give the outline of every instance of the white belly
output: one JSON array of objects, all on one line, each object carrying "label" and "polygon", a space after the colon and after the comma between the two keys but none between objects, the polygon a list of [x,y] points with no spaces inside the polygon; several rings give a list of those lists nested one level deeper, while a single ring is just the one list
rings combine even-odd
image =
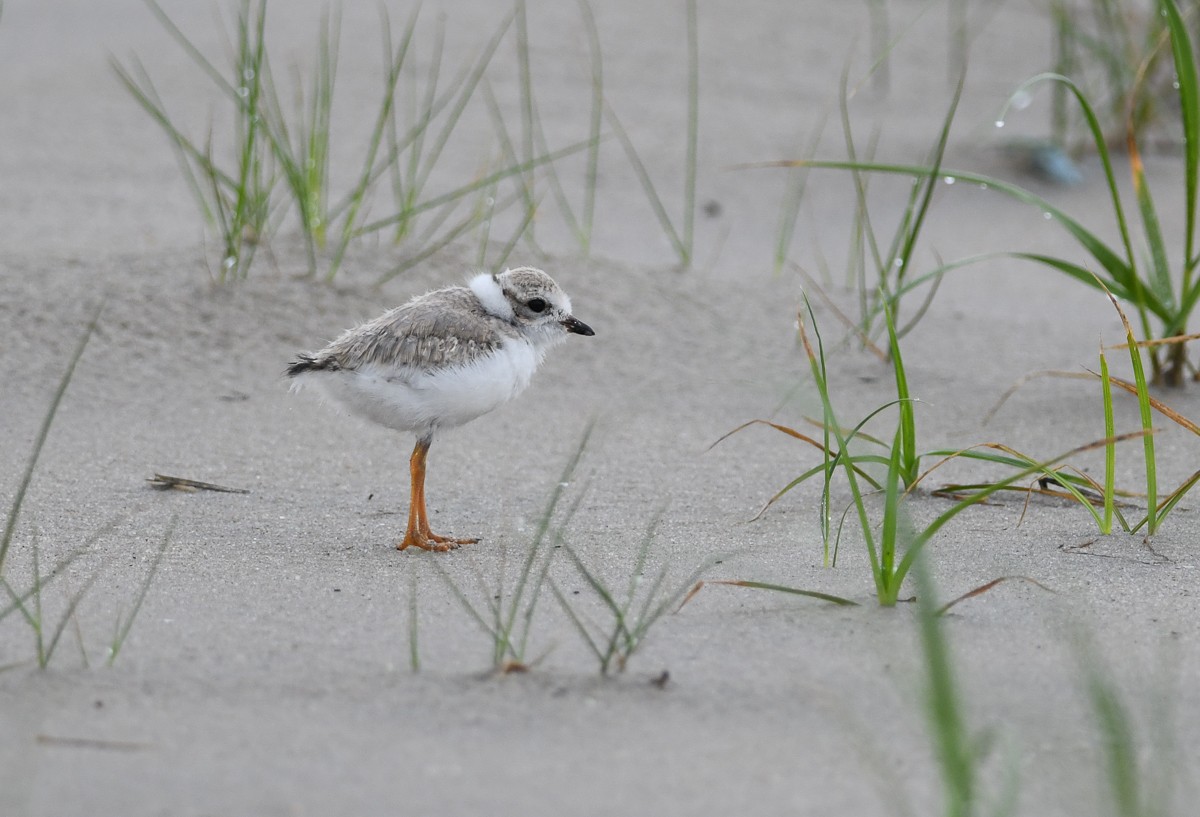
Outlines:
[{"label": "white belly", "polygon": [[542,359],[542,353],[527,342],[510,339],[494,352],[467,365],[440,369],[429,372],[370,364],[359,369],[330,372],[313,371],[302,376],[300,382],[314,384],[326,398],[353,413],[390,428],[424,435],[437,429],[459,426],[495,409],[524,391]]}]

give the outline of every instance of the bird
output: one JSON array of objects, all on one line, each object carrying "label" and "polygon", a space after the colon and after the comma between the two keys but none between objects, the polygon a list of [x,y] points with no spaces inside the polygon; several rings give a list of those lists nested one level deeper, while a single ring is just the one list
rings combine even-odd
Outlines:
[{"label": "bird", "polygon": [[570,335],[594,336],[593,328],[573,316],[570,298],[545,271],[531,267],[520,267],[497,273],[481,273],[471,277],[465,286],[450,286],[420,295],[341,335],[319,351],[297,354],[284,371],[296,392],[311,386],[326,402],[385,427],[416,435],[409,463],[411,493],[406,533],[395,547],[443,552],[480,541],[475,538],[455,538],[431,532],[425,496],[426,461],[434,438],[441,431],[464,425],[515,398],[526,388],[548,350]]}]

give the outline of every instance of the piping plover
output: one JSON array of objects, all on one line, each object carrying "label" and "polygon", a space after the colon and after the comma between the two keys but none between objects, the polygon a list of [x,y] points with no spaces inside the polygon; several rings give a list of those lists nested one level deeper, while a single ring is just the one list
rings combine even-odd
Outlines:
[{"label": "piping plover", "polygon": [[441,552],[479,540],[438,536],[429,529],[424,487],[427,453],[438,430],[459,426],[495,409],[525,389],[548,349],[572,333],[591,337],[593,330],[572,315],[570,299],[544,271],[522,266],[496,275],[485,273],[473,277],[466,286],[453,286],[421,295],[369,322],[348,331],[320,351],[300,355],[286,368],[294,389],[314,385],[325,398],[353,413],[393,429],[414,432],[417,441],[410,459],[411,499],[406,533],[396,548],[414,547]]}]

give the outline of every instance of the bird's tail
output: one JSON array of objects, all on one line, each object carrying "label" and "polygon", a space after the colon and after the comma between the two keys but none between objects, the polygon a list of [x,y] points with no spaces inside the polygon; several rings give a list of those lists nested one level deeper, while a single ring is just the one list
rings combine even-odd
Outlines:
[{"label": "bird's tail", "polygon": [[311,355],[302,353],[297,355],[297,359],[293,362],[289,363],[285,370],[285,375],[293,378],[310,371],[331,370],[338,368],[335,362],[331,359],[319,359]]}]

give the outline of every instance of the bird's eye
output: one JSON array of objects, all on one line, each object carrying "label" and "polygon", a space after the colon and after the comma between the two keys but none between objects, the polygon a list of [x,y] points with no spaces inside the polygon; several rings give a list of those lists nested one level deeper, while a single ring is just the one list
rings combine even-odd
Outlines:
[{"label": "bird's eye", "polygon": [[532,311],[536,313],[541,313],[545,311],[548,305],[544,299],[540,298],[531,298],[525,305]]}]

